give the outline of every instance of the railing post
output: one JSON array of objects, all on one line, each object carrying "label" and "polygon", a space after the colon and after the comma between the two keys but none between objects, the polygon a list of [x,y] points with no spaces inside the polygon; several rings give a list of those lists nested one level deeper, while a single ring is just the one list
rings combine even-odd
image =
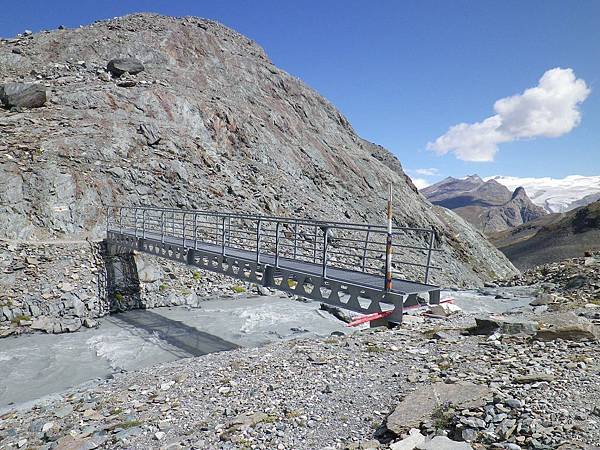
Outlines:
[{"label": "railing post", "polygon": [[429,277],[430,265],[435,236],[434,230],[432,229],[430,233],[430,237],[428,245],[428,250],[426,266],[425,271],[425,278],[424,283],[428,285]]},{"label": "railing post", "polygon": [[198,249],[197,248],[197,213],[194,213],[194,250]]},{"label": "railing post", "polygon": [[218,245],[219,241],[219,216],[217,215],[215,215],[215,244]]},{"label": "railing post", "polygon": [[163,211],[161,211],[161,243],[164,243],[165,225],[165,212]]},{"label": "railing post", "polygon": [[123,232],[123,226],[122,222],[123,208],[119,208],[119,228],[121,235]]},{"label": "railing post", "polygon": [[261,221],[259,218],[257,222],[256,237],[256,262],[260,264],[260,257],[261,237]]},{"label": "railing post", "polygon": [[145,218],[146,214],[146,210],[144,208],[142,211],[142,238],[145,239],[146,237],[146,222]]},{"label": "railing post", "polygon": [[323,278],[326,278],[327,274],[327,262],[328,256],[329,234],[329,228],[325,227],[323,230],[324,235],[323,244],[322,265],[322,274]]},{"label": "railing post", "polygon": [[298,227],[298,223],[299,222],[295,221],[294,228],[294,237],[293,252],[293,256],[295,260],[297,256],[297,239]]},{"label": "railing post", "polygon": [[366,264],[368,247],[369,240],[371,228],[369,224],[367,231],[364,248],[363,249],[362,268],[362,272],[365,272],[365,268]]},{"label": "railing post", "polygon": [[228,226],[227,237],[227,241],[231,246],[232,241],[231,234],[231,216],[228,216],[227,219]]},{"label": "railing post", "polygon": [[138,236],[138,211],[137,207],[135,208],[134,209],[134,234],[137,239]]},{"label": "railing post", "polygon": [[185,219],[186,213],[183,213],[183,223],[181,229],[181,244],[184,248],[185,246]]},{"label": "railing post", "polygon": [[225,254],[225,228],[226,216],[223,216],[222,219],[222,232],[221,236],[222,244],[221,253],[223,257]]},{"label": "railing post", "polygon": [[280,221],[276,222],[276,228],[275,233],[276,231],[275,242],[275,267],[278,268],[279,266],[279,239]]},{"label": "railing post", "polygon": [[313,263],[316,263],[317,261],[316,255],[317,251],[317,225],[315,225],[314,228],[314,233],[313,252]]}]

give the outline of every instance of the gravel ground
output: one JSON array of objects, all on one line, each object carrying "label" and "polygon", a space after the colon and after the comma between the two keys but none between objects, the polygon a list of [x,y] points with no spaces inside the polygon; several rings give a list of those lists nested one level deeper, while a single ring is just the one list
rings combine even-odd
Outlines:
[{"label": "gravel ground", "polygon": [[[562,448],[593,448],[600,440],[600,412],[598,342],[537,341],[525,336],[473,336],[460,334],[465,324],[474,322],[470,316],[442,321],[418,318],[397,330],[377,329],[358,331],[350,335],[330,337],[324,340],[297,340],[272,344],[261,348],[236,350],[183,360],[117,376],[91,389],[69,392],[61,399],[27,410],[7,413],[0,419],[0,447],[5,448],[128,448],[267,449],[384,448],[402,437],[385,431],[386,418],[406,396],[438,382],[454,384],[466,381],[489,387],[494,397],[478,407],[446,409],[441,422],[433,417],[420,423],[420,431],[425,434],[445,434],[454,439],[471,441],[472,448]],[[372,442],[376,436],[383,443]]]}]

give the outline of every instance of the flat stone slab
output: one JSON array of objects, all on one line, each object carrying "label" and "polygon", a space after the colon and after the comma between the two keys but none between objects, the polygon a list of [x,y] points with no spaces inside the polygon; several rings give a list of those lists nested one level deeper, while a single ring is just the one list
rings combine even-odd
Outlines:
[{"label": "flat stone slab", "polygon": [[416,449],[421,450],[472,450],[472,446],[465,442],[461,442],[453,441],[448,438],[444,436],[436,436],[431,440],[417,446]]},{"label": "flat stone slab", "polygon": [[549,382],[554,381],[555,377],[551,374],[541,373],[535,373],[537,374],[520,375],[516,376],[513,380],[514,383],[523,384],[529,384],[539,382]]},{"label": "flat stone slab", "polygon": [[476,325],[468,330],[470,334],[479,335],[490,335],[497,332],[499,333],[512,335],[517,334],[527,334],[532,335],[536,333],[539,328],[538,323],[524,318],[518,318],[498,316],[491,316],[487,317],[475,317]]},{"label": "flat stone slab", "polygon": [[547,341],[559,339],[574,341],[596,341],[598,338],[598,331],[593,323],[584,317],[578,316],[571,312],[547,315],[541,319],[541,325],[540,330],[533,336],[537,340]]},{"label": "flat stone slab", "polygon": [[461,382],[454,384],[441,383],[426,385],[411,393],[402,401],[388,417],[386,423],[387,429],[397,435],[401,435],[412,428],[419,428],[422,422],[428,420],[437,409],[451,404],[460,408],[467,408],[485,405],[487,399],[492,398],[492,392],[487,386],[466,382]]}]

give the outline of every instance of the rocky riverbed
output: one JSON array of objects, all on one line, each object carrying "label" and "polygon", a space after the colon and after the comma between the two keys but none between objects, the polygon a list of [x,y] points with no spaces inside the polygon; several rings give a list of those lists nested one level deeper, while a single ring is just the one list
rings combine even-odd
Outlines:
[{"label": "rocky riverbed", "polygon": [[[8,448],[140,448],[257,449],[416,448],[593,449],[600,440],[600,398],[598,394],[597,325],[583,314],[600,309],[592,304],[566,312],[536,305],[545,294],[526,303],[523,288],[487,288],[486,301],[510,302],[518,308],[484,316],[480,308],[453,313],[443,319],[411,314],[401,329],[365,329],[352,332],[342,328],[326,338],[279,340],[261,347],[244,348],[169,362],[131,372],[116,373],[112,378],[76,388],[32,406],[4,412],[0,419],[0,446]],[[264,331],[282,324],[257,315],[255,323],[263,323]],[[455,292],[456,302],[468,306],[468,293]],[[213,333],[220,324],[212,323]]]}]

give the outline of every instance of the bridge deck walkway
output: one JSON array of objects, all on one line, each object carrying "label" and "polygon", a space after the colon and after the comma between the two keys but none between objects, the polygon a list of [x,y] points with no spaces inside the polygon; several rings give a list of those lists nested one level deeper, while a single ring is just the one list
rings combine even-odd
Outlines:
[{"label": "bridge deck walkway", "polygon": [[[385,277],[367,273],[331,267],[327,267],[327,279],[372,289],[382,290],[385,282]],[[286,269],[294,272],[318,277],[322,277],[322,265],[309,262],[282,257],[278,258],[276,267],[275,256],[270,254],[260,253],[259,258],[260,263],[274,267]],[[221,255],[223,251],[222,246],[210,243],[166,235],[162,238],[160,233],[146,232],[144,239],[159,244],[163,242],[190,249],[201,250],[215,255]],[[424,293],[439,289],[437,286],[394,278],[392,288],[393,293],[404,295]],[[224,246],[224,256],[241,260],[247,262],[256,262],[256,252],[229,246]],[[111,231],[137,238],[142,237],[133,229],[111,230]]]}]

